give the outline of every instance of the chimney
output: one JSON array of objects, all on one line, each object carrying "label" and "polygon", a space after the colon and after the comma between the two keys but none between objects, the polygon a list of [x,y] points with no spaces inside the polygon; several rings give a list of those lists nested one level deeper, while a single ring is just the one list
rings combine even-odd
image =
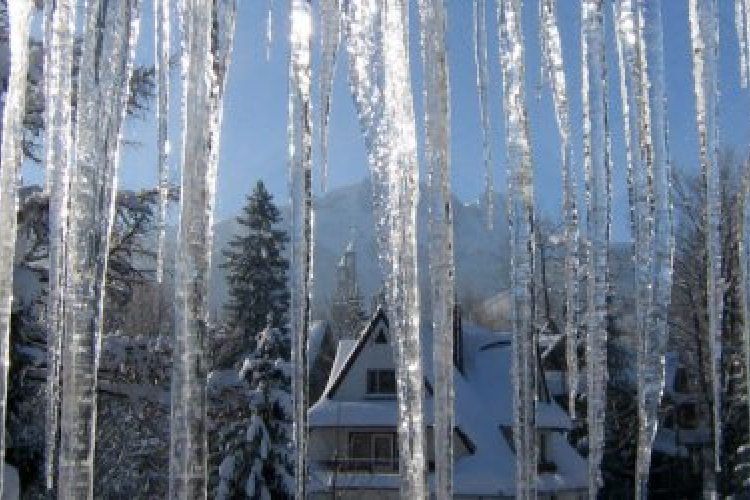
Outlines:
[{"label": "chimney", "polygon": [[453,317],[453,340],[454,346],[453,357],[454,365],[462,375],[464,373],[463,346],[463,337],[460,306],[456,300],[452,311]]}]

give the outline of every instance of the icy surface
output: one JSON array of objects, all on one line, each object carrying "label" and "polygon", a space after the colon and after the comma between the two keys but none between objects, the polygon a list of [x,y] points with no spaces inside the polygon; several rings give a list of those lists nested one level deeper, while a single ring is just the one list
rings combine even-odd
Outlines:
[{"label": "icy surface", "polygon": [[514,438],[516,453],[516,497],[522,499],[535,499],[537,488],[537,450],[534,411],[536,396],[536,352],[534,338],[533,258],[534,252],[533,219],[533,168],[526,107],[525,74],[525,50],[522,31],[521,0],[503,0],[499,2],[498,15],[500,30],[500,57],[503,80],[502,90],[504,110],[506,117],[506,151],[508,161],[509,197],[508,201],[511,238],[511,257],[513,264],[511,273],[513,332],[514,337],[513,346],[512,378],[514,386]]},{"label": "icy surface", "polygon": [[294,442],[296,454],[295,473],[296,498],[306,498],[307,468],[306,462],[307,450],[307,347],[311,317],[311,297],[313,269],[312,241],[313,235],[312,177],[311,64],[312,6],[309,0],[293,0],[291,6],[291,50],[289,66],[289,76],[290,80],[288,132],[289,136],[289,169],[291,208],[291,295],[290,310],[292,326],[292,334],[294,413]]},{"label": "icy surface", "polygon": [[[0,160],[0,298],[0,378],[0,464],[4,464],[6,440],[5,435],[6,408],[10,359],[10,331],[13,291],[13,278],[17,224],[19,172],[22,158],[23,125],[26,102],[26,84],[29,57],[27,40],[29,36],[32,6],[31,0],[14,1],[7,6],[10,25],[10,54],[11,66],[3,110],[2,145]],[[3,490],[3,473],[0,477],[0,495]]]},{"label": "icy surface", "polygon": [[494,213],[494,179],[493,172],[494,166],[492,156],[492,132],[488,100],[489,80],[486,17],[486,0],[474,0],[473,24],[474,30],[474,53],[477,76],[477,87],[479,103],[480,118],[482,129],[483,157],[485,165],[485,193],[487,209],[487,222],[489,229],[493,229]]},{"label": "icy surface", "polygon": [[434,422],[435,478],[435,497],[440,500],[453,499],[453,430],[454,426],[453,355],[455,276],[453,245],[453,213],[450,183],[450,162],[449,139],[450,134],[448,58],[446,43],[447,21],[444,0],[421,0],[419,4],[420,26],[420,37],[422,45],[425,153],[427,160],[429,176],[430,236],[429,250],[432,311],[434,394],[436,409]]},{"label": "icy surface", "polygon": [[582,4],[582,90],[584,117],[584,157],[587,191],[587,224],[588,228],[587,339],[586,353],[587,363],[588,399],[587,411],[589,435],[589,496],[594,499],[603,482],[600,467],[604,446],[604,422],[606,403],[607,366],[606,345],[607,333],[606,329],[608,257],[610,230],[610,161],[609,157],[606,80],[606,68],[604,58],[604,41],[603,2],[599,0],[584,0]]},{"label": "icy surface", "polygon": [[183,136],[180,229],[176,261],[175,335],[171,395],[170,467],[169,490],[170,499],[205,498],[207,446],[204,423],[206,408],[206,377],[203,350],[208,323],[208,292],[215,186],[220,140],[223,96],[233,40],[236,6],[235,0],[209,2],[202,0],[184,0],[181,5],[181,20],[183,47],[182,68],[184,85],[183,102]]},{"label": "icy surface", "polygon": [[561,166],[563,197],[562,211],[564,223],[565,262],[564,272],[566,300],[566,315],[565,322],[567,381],[569,392],[569,414],[575,419],[575,404],[579,378],[577,349],[578,345],[579,309],[579,227],[576,194],[576,184],[572,166],[572,149],[570,139],[570,120],[564,62],[556,12],[557,0],[543,0],[541,7],[542,44],[544,64],[551,87],[561,145]]},{"label": "icy surface", "polygon": [[169,91],[170,25],[170,9],[169,0],[154,0],[154,16],[155,64],[157,95],[156,103],[157,125],[157,150],[159,201],[157,221],[157,261],[156,278],[158,283],[162,283],[163,275],[167,208],[169,189],[169,149],[168,134]]},{"label": "icy surface", "polygon": [[69,224],[66,245],[65,334],[62,356],[59,471],[58,496],[64,499],[92,498],[97,374],[102,329],[106,270],[110,236],[113,220],[120,131],[129,96],[130,77],[139,24],[140,1],[116,2],[92,1],[86,11],[77,100],[76,162],[71,172],[70,189]]},{"label": "icy surface", "polygon": [[722,279],[721,220],[722,216],[720,171],[717,159],[718,135],[717,121],[718,103],[718,20],[715,0],[689,0],[689,11],[693,61],[693,70],[701,166],[706,185],[706,204],[705,211],[707,223],[706,237],[708,262],[707,275],[708,312],[709,324],[708,334],[711,363],[711,375],[714,430],[714,465],[716,472],[720,470],[721,443],[722,439],[721,402],[722,316],[725,283]]}]

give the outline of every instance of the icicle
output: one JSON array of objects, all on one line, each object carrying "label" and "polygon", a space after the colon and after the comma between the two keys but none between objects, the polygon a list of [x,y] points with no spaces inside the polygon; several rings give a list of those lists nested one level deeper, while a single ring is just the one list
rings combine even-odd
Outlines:
[{"label": "icicle", "polygon": [[516,451],[516,483],[517,499],[536,498],[537,460],[535,416],[536,384],[536,354],[534,324],[534,299],[532,294],[533,227],[534,210],[532,157],[526,108],[524,49],[520,0],[503,0],[499,3],[498,16],[500,28],[500,57],[503,79],[503,101],[506,118],[506,146],[508,161],[509,201],[512,271],[513,350],[514,414],[515,419],[514,436]]},{"label": "icicle", "polygon": [[721,431],[721,392],[722,326],[724,283],[722,279],[721,216],[722,218],[720,175],[717,159],[718,138],[716,121],[717,113],[718,77],[717,73],[718,31],[718,24],[715,0],[698,1],[690,0],[689,7],[697,115],[697,120],[702,170],[706,188],[707,252],[708,259],[707,282],[709,329],[709,346],[711,353],[711,376],[713,396],[714,448],[715,471],[719,473],[722,436]]},{"label": "icicle", "polygon": [[180,203],[180,231],[176,262],[176,328],[173,355],[169,496],[173,499],[205,498],[207,483],[207,447],[205,431],[205,366],[203,350],[208,323],[208,296],[216,174],[218,165],[224,89],[232,51],[236,12],[236,0],[183,0],[181,5],[183,48],[182,68],[184,85],[183,103],[182,180]]},{"label": "icicle", "polygon": [[748,69],[747,65],[748,59],[748,50],[745,25],[748,21],[745,17],[745,0],[735,0],[735,27],[739,45],[740,79],[742,88],[747,88],[748,84]]},{"label": "icicle", "polygon": [[572,169],[572,151],[570,141],[570,118],[561,43],[556,12],[557,0],[543,0],[541,7],[541,19],[543,51],[552,91],[558,128],[561,140],[561,167],[563,190],[563,211],[565,242],[565,272],[566,308],[566,323],[565,327],[566,343],[567,379],[569,391],[569,411],[571,418],[575,418],[575,404],[579,378],[577,349],[578,343],[578,322],[579,300],[578,282],[579,278],[579,229],[575,179]]},{"label": "icicle", "polygon": [[[0,465],[5,464],[5,425],[7,409],[8,372],[10,361],[10,331],[13,291],[13,279],[17,222],[19,171],[22,160],[23,125],[26,106],[26,84],[28,69],[28,42],[32,5],[30,0],[13,1],[7,5],[10,27],[10,71],[3,112],[2,147],[0,154],[0,296],[2,300],[0,304]],[[0,496],[3,488],[2,474],[0,474]]]},{"label": "icicle", "polygon": [[169,172],[168,159],[170,151],[168,136],[169,93],[170,25],[169,0],[154,0],[155,40],[155,68],[157,79],[157,101],[156,105],[157,123],[157,137],[159,184],[159,208],[157,220],[158,239],[157,244],[157,263],[156,278],[158,283],[162,283],[163,277],[167,208],[169,193]]},{"label": "icicle", "polygon": [[270,61],[273,42],[273,7],[274,3],[273,0],[269,0],[268,10],[266,24],[266,62]]},{"label": "icicle", "polygon": [[310,0],[293,0],[291,12],[291,55],[289,69],[290,82],[288,131],[289,135],[289,166],[291,207],[291,244],[292,248],[291,271],[291,307],[294,366],[294,404],[295,412],[294,441],[296,453],[296,498],[306,498],[307,464],[307,345],[311,313],[313,262],[312,158],[311,61],[312,9]]},{"label": "icicle", "polygon": [[446,35],[447,23],[444,0],[420,0],[419,5],[423,69],[423,79],[425,155],[428,163],[430,200],[430,275],[432,287],[433,369],[435,391],[433,401],[434,412],[435,468],[435,498],[445,500],[453,498],[453,430],[454,426],[453,355],[454,304],[455,290],[454,276],[452,208],[450,182],[449,121],[449,79],[447,63]]},{"label": "icicle", "polygon": [[61,348],[64,335],[63,311],[65,279],[65,243],[67,238],[68,201],[70,172],[74,154],[71,96],[72,92],[73,37],[75,28],[75,4],[73,0],[58,0],[51,11],[49,42],[44,70],[47,90],[45,109],[46,113],[46,169],[48,173],[49,213],[49,283],[47,325],[48,358],[46,423],[45,428],[45,481],[48,489],[53,489],[60,406],[60,374]]},{"label": "icicle", "polygon": [[639,0],[637,7],[631,0],[620,0],[617,4],[616,14],[623,103],[630,175],[632,179],[630,202],[635,241],[636,321],[638,340],[638,397],[639,435],[636,468],[636,498],[646,498],[651,459],[651,451],[658,424],[658,409],[664,383],[664,358],[667,338],[666,319],[670,300],[672,255],[671,244],[672,225],[669,204],[669,170],[667,158],[662,50],[660,2],[645,3]]},{"label": "icicle", "polygon": [[606,368],[606,331],[608,255],[610,228],[608,120],[607,116],[606,77],[604,49],[603,0],[584,0],[582,6],[582,90],[584,117],[585,163],[587,192],[588,258],[588,274],[587,297],[588,308],[587,349],[589,452],[589,496],[594,499],[603,482],[600,467],[604,446],[604,424],[607,375]]},{"label": "icicle", "polygon": [[494,190],[492,149],[491,140],[492,134],[488,101],[489,78],[486,21],[486,0],[475,0],[474,7],[474,53],[477,76],[477,86],[479,102],[480,119],[482,128],[483,154],[485,166],[485,199],[487,211],[487,224],[489,229],[493,230],[494,220]]},{"label": "icicle", "polygon": [[328,126],[330,115],[331,97],[335,68],[336,57],[340,42],[341,20],[339,0],[321,0],[320,5],[321,42],[320,83],[321,112],[320,135],[321,165],[321,188],[324,193],[327,189],[328,169]]},{"label": "icicle", "polygon": [[62,389],[58,496],[63,499],[83,499],[92,497],[96,414],[96,390],[99,348],[103,327],[105,280],[110,233],[113,222],[120,130],[128,100],[131,71],[138,31],[140,1],[134,0],[121,2],[94,1],[89,4],[85,17],[84,43],[81,57],[77,106],[76,134],[77,146],[75,167],[71,172],[68,240],[66,248],[65,339],[62,357]]},{"label": "icicle", "polygon": [[396,357],[399,410],[399,445],[401,484],[401,496],[405,498],[425,498],[422,399],[423,378],[421,365],[419,296],[417,282],[416,209],[419,187],[415,124],[409,71],[406,3],[402,0],[382,4],[382,12],[375,3],[351,2],[347,3],[346,29],[352,91],[367,145],[378,231],[379,257],[386,279],[388,312],[392,327]]}]

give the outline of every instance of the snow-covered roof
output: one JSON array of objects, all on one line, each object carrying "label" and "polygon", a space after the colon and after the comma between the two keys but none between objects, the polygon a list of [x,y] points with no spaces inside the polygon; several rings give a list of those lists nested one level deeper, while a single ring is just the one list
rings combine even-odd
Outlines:
[{"label": "snow-covered roof", "polygon": [[[454,468],[454,490],[458,494],[514,496],[515,492],[515,454],[503,435],[502,428],[512,427],[511,338],[510,334],[494,332],[464,323],[463,328],[463,373],[454,369],[455,411],[455,424],[475,448],[473,452],[457,461]],[[328,384],[319,401],[309,411],[309,421],[311,429],[325,427],[371,427],[394,426],[398,420],[398,406],[395,398],[346,401],[333,397],[336,389],[366,347],[368,337],[374,330],[373,324],[378,320],[377,315],[357,340],[343,340],[339,343]],[[539,474],[539,492],[577,490],[585,489],[588,483],[586,463],[560,434],[553,434],[553,459],[557,465],[557,472]],[[571,422],[567,414],[554,402],[539,402],[537,406],[537,426],[543,429],[562,430],[571,428]],[[434,387],[432,364],[432,334],[426,329],[422,336],[422,352],[424,377]],[[425,390],[424,423],[430,426],[433,421],[432,398]]]}]

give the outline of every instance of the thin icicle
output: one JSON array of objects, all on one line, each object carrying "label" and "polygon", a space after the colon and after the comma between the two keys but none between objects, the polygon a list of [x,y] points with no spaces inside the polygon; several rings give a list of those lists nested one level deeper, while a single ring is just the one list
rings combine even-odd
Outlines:
[{"label": "thin icicle", "polygon": [[312,148],[311,61],[312,9],[310,0],[293,0],[291,8],[291,50],[289,66],[290,91],[288,112],[289,168],[291,207],[291,304],[294,376],[293,381],[295,420],[294,427],[296,498],[306,498],[307,478],[307,349],[311,312],[313,265]]},{"label": "thin icicle", "polygon": [[273,42],[273,14],[274,2],[273,0],[269,0],[268,10],[267,14],[266,25],[266,61],[270,61],[271,57],[272,48]]},{"label": "thin icicle", "polygon": [[488,101],[489,77],[486,20],[486,0],[474,0],[474,54],[477,77],[477,85],[481,126],[482,128],[483,156],[485,166],[485,200],[487,211],[487,224],[489,229],[493,230],[494,220],[494,190],[492,148],[492,134]]},{"label": "thin icicle", "polygon": [[584,0],[582,4],[582,90],[584,117],[584,154],[587,187],[588,265],[587,301],[588,307],[587,349],[589,453],[589,496],[595,499],[602,484],[601,464],[604,445],[605,392],[607,381],[606,331],[608,256],[610,229],[610,214],[609,185],[610,181],[605,59],[604,54],[604,16],[602,0]]},{"label": "thin icicle", "polygon": [[746,31],[745,26],[748,21],[745,16],[745,0],[735,0],[735,27],[739,45],[739,54],[740,80],[742,88],[747,88],[748,84],[748,69],[747,65],[748,59],[748,51],[747,40],[745,35]]},{"label": "thin icicle", "polygon": [[339,0],[320,0],[321,47],[320,78],[321,119],[320,128],[321,176],[321,188],[323,192],[327,191],[328,175],[328,146],[329,140],[328,135],[331,104],[331,97],[335,68],[336,58],[340,43],[341,33],[341,17]]},{"label": "thin icicle", "polygon": [[641,2],[646,22],[644,34],[646,38],[648,58],[651,62],[649,70],[651,113],[651,129],[653,150],[653,188],[654,216],[653,273],[654,279],[651,311],[649,311],[646,347],[651,359],[645,380],[644,400],[649,420],[653,427],[649,428],[651,445],[655,437],[659,405],[663,392],[665,381],[665,358],[669,336],[668,325],[668,316],[671,298],[674,248],[673,225],[673,216],[671,204],[671,169],[668,144],[668,133],[666,117],[667,107],[665,88],[663,49],[663,30],[661,8],[662,0],[654,0],[650,2]]},{"label": "thin icicle", "polygon": [[49,282],[47,324],[48,361],[46,422],[45,427],[45,480],[47,489],[53,489],[57,448],[60,402],[60,376],[61,348],[64,334],[65,246],[67,234],[69,180],[74,153],[72,113],[72,70],[75,21],[75,0],[58,0],[51,11],[49,42],[44,71],[47,91],[45,108],[46,114],[46,169],[48,173],[49,213]]},{"label": "thin icicle", "polygon": [[203,349],[208,326],[208,301],[214,203],[223,110],[223,98],[232,49],[236,14],[236,0],[183,0],[181,4],[183,50],[182,67],[184,85],[183,102],[182,179],[180,203],[180,231],[176,262],[176,328],[173,352],[169,497],[175,500],[205,498],[207,485],[207,447],[205,429],[206,399],[205,387],[206,375]]},{"label": "thin icicle", "polygon": [[402,0],[382,4],[382,12],[375,3],[351,2],[347,3],[346,22],[347,47],[350,64],[350,83],[367,146],[378,232],[379,257],[386,279],[388,314],[392,321],[393,341],[396,355],[397,387],[399,407],[399,445],[401,492],[403,498],[425,498],[424,467],[424,432],[422,412],[422,390],[423,384],[420,347],[420,320],[416,260],[416,204],[419,192],[416,135],[409,69],[406,3]]},{"label": "thin icicle", "polygon": [[66,245],[65,338],[62,360],[62,387],[58,497],[64,499],[84,499],[93,497],[93,475],[96,417],[96,391],[99,348],[103,331],[103,315],[107,261],[110,235],[113,222],[120,130],[128,100],[131,71],[139,25],[140,1],[132,0],[120,2],[91,1],[86,12],[77,99],[76,164],[71,173],[68,240]]},{"label": "thin icicle", "polygon": [[526,106],[525,73],[525,51],[522,29],[522,12],[520,0],[503,0],[499,3],[498,18],[500,29],[500,57],[503,79],[503,101],[506,118],[506,148],[508,160],[509,202],[512,272],[513,358],[512,368],[514,387],[514,437],[516,452],[516,496],[520,499],[532,499],[536,497],[537,479],[537,443],[535,423],[536,377],[536,353],[534,325],[534,302],[532,287],[534,244],[533,229],[534,209],[533,186],[533,168]]},{"label": "thin icicle", "polygon": [[157,221],[157,261],[156,278],[158,283],[162,283],[163,278],[167,209],[169,190],[169,168],[168,163],[170,150],[168,136],[169,92],[170,25],[170,11],[169,0],[154,0],[155,40],[155,68],[157,80],[157,101],[156,105],[157,123],[157,150],[159,182],[159,207]]},{"label": "thin icicle", "polygon": [[572,150],[570,140],[570,119],[565,75],[557,16],[557,0],[543,0],[541,7],[541,19],[543,50],[550,81],[558,128],[561,140],[561,167],[563,194],[563,212],[565,243],[565,272],[566,308],[566,322],[565,327],[566,345],[567,382],[569,390],[569,415],[575,419],[575,405],[579,378],[577,349],[578,345],[579,297],[578,283],[579,279],[579,228],[575,178],[572,168]]},{"label": "thin icicle", "polygon": [[647,497],[652,447],[658,424],[658,409],[664,383],[664,358],[667,338],[666,319],[670,300],[672,252],[671,247],[671,212],[669,206],[669,170],[667,157],[662,51],[660,2],[647,3],[639,1],[637,5],[631,0],[621,0],[617,3],[616,16],[622,87],[623,113],[625,119],[629,166],[633,180],[631,198],[635,242],[636,320],[638,339],[638,366],[637,375],[639,430],[636,469],[636,498]]},{"label": "thin icicle", "polygon": [[724,283],[722,276],[721,220],[722,216],[720,174],[717,159],[718,135],[717,125],[718,67],[718,20],[715,0],[690,0],[689,7],[697,117],[701,164],[706,191],[706,217],[707,225],[706,238],[708,262],[707,277],[707,302],[709,322],[709,345],[711,361],[711,377],[713,397],[714,443],[714,468],[717,474],[720,470],[721,444],[722,440],[721,403],[722,318],[723,314]]},{"label": "thin icicle", "polygon": [[447,21],[444,0],[420,0],[419,6],[423,69],[424,126],[425,150],[429,173],[430,211],[430,275],[432,288],[433,366],[435,392],[433,400],[434,414],[435,496],[438,500],[453,499],[453,442],[454,412],[453,367],[454,299],[455,295],[453,245],[453,220],[450,181],[450,159],[449,142],[450,126],[448,61],[446,45]]},{"label": "thin icicle", "polygon": [[[28,0],[12,1],[7,6],[10,24],[10,71],[3,112],[2,147],[0,154],[0,295],[1,299],[0,304],[0,465],[5,464],[5,424],[7,409],[8,372],[10,361],[10,331],[13,291],[13,279],[17,221],[19,173],[23,157],[22,146],[26,105],[26,94],[29,53],[28,42],[33,1]],[[3,474],[0,474],[0,496],[3,489]]]}]

